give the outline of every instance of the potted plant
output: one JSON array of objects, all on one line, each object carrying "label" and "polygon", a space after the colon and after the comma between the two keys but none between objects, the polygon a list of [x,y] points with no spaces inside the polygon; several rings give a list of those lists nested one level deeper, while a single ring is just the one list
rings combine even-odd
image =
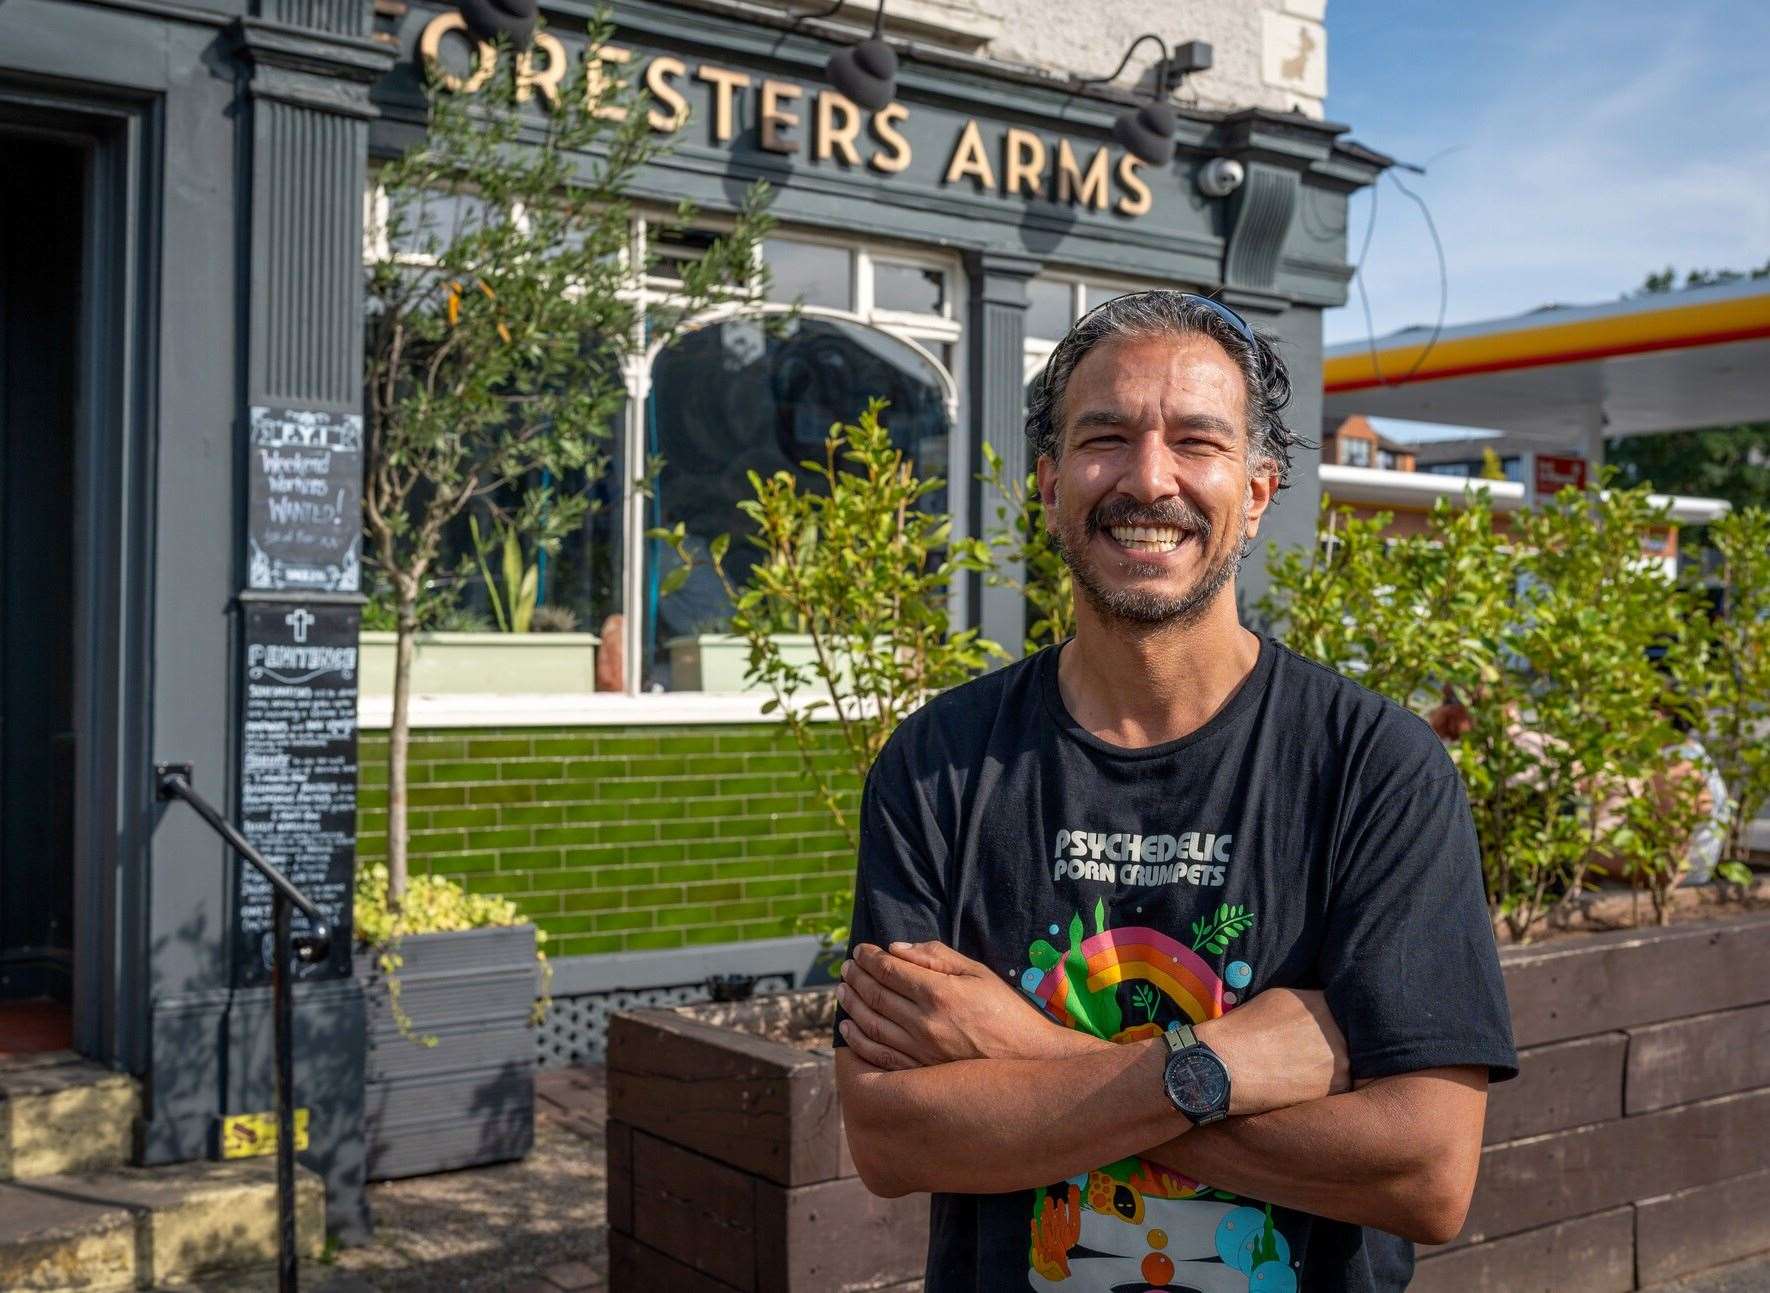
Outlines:
[{"label": "potted plant", "polygon": [[[432,70],[425,137],[378,173],[384,213],[367,275],[364,527],[370,574],[382,590],[391,638],[387,863],[361,872],[357,911],[370,1004],[368,1116],[371,1176],[405,1175],[524,1153],[532,1135],[536,933],[511,903],[469,895],[443,880],[408,876],[408,758],[411,693],[418,670],[420,629],[443,626],[462,572],[449,567],[446,539],[463,515],[473,519],[476,566],[502,633],[462,643],[470,663],[456,669],[476,691],[534,671],[559,639],[523,631],[542,622],[533,557],[580,524],[610,456],[603,448],[627,395],[626,375],[646,346],[666,341],[714,303],[746,303],[767,289],[757,250],[769,226],[764,186],[752,188],[734,222],[680,276],[680,288],[667,300],[631,291],[651,266],[633,250],[630,188],[639,170],[663,148],[632,78],[592,75],[597,63],[581,64],[556,94],[531,95],[516,77],[521,59],[499,49],[489,81],[470,99],[449,94]],[[563,687],[589,690],[595,655],[582,641],[567,644]],[[486,664],[487,647],[522,656],[518,666]],[[595,21],[587,35],[592,48],[609,39],[609,22]],[[433,659],[448,659],[452,644],[431,640]]]},{"label": "potted plant", "polygon": [[[730,631],[712,631],[670,638],[667,643],[673,690],[730,693],[766,691],[766,683],[751,674],[754,661],[750,639]],[[770,634],[771,640],[783,659],[795,666],[810,666],[815,664],[815,648],[810,634],[776,632]]]},{"label": "potted plant", "polygon": [[454,880],[428,875],[413,876],[397,909],[390,903],[387,867],[377,863],[359,870],[355,894],[356,972],[365,987],[367,1026],[364,1134],[369,1180],[412,1176],[525,1156],[533,1142],[535,1029],[546,1006],[545,936],[506,899],[468,893]]},{"label": "potted plant", "polygon": [[[538,604],[539,558],[523,561],[523,527],[511,519],[492,518],[493,539],[482,538],[476,515],[470,519],[476,566],[494,621],[467,612],[456,603],[462,584],[452,580],[421,601],[415,611],[421,628],[414,637],[409,690],[428,695],[503,693],[574,695],[594,693],[597,635],[578,632],[576,618],[567,608]],[[398,641],[396,611],[390,606],[385,581],[378,581],[364,620],[359,659],[362,694],[372,696],[393,695]],[[542,535],[532,540],[536,552],[550,552],[557,547],[557,536]]]}]

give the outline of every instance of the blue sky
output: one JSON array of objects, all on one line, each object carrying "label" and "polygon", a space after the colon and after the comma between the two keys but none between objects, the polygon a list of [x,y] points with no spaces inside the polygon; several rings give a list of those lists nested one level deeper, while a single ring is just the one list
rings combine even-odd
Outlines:
[{"label": "blue sky", "polygon": [[[1770,260],[1770,0],[1535,0],[1328,0],[1329,118],[1350,125],[1352,137],[1392,156],[1429,167],[1424,176],[1399,176],[1427,201],[1446,247],[1449,324],[1521,312],[1549,302],[1588,303],[1617,297],[1663,266],[1747,267]],[[1377,336],[1436,318],[1439,301],[1437,264],[1421,214],[1387,179],[1381,186],[1365,277]],[[1349,306],[1326,315],[1327,343],[1363,338],[1366,329],[1355,288]],[[1348,255],[1356,260],[1372,206],[1368,192],[1353,199]]]}]

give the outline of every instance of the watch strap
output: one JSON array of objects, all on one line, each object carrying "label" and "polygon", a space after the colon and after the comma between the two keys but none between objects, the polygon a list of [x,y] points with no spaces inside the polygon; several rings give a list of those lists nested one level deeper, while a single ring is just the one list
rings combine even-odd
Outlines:
[{"label": "watch strap", "polygon": [[1185,1049],[1200,1044],[1190,1024],[1176,1021],[1170,1024],[1164,1034],[1171,1054]]}]

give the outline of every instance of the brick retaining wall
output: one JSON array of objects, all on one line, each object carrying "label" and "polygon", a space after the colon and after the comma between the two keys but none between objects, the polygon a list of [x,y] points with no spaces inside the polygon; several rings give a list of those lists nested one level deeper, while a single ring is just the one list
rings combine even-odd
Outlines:
[{"label": "brick retaining wall", "polygon": [[1622,1293],[1770,1249],[1770,915],[1587,936],[1502,953],[1522,1067],[1519,1079],[1492,1089],[1479,1184],[1462,1239],[1439,1250],[1423,1250],[1414,1288],[1418,1293],[1547,1290],[1563,1293]]},{"label": "brick retaining wall", "polygon": [[[1521,1077],[1492,1089],[1480,1181],[1464,1235],[1455,1244],[1421,1252],[1416,1293],[1623,1293],[1770,1249],[1770,915],[1759,914],[1652,930],[1578,936],[1502,954],[1521,1057]],[[827,993],[803,993],[728,1006],[617,1015],[610,1043],[608,1143],[612,1289],[819,1290],[896,1285],[920,1272],[926,1240],[926,1197],[875,1200],[856,1178],[835,1105],[832,1057],[756,1037],[773,1016],[798,1016],[802,1031],[821,1036],[832,1007]]]}]

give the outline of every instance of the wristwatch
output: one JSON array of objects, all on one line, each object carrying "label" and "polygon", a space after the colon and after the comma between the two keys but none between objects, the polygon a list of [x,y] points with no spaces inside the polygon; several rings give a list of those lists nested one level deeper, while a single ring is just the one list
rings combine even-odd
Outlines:
[{"label": "wristwatch", "polygon": [[1227,1068],[1211,1048],[1198,1039],[1190,1025],[1176,1022],[1170,1024],[1165,1034],[1169,1049],[1163,1076],[1165,1092],[1175,1108],[1196,1126],[1207,1125],[1227,1117],[1232,1086]]}]

